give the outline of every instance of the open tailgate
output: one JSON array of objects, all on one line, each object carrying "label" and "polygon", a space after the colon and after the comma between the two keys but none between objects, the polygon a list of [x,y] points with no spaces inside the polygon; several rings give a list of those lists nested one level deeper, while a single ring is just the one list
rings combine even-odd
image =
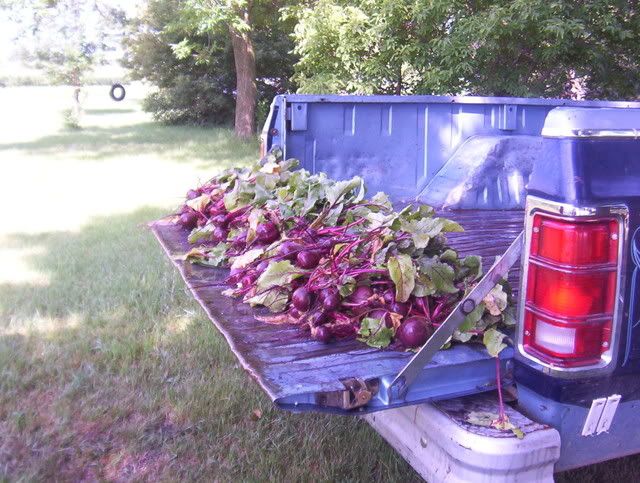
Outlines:
[{"label": "open tailgate", "polygon": [[[381,395],[380,386],[389,384],[412,357],[414,353],[370,348],[355,340],[338,341],[326,344],[315,341],[298,326],[268,324],[253,317],[260,312],[234,299],[222,295],[228,270],[198,266],[183,261],[183,256],[191,248],[186,239],[189,232],[165,219],[151,223],[152,230],[172,262],[177,267],[191,292],[223,335],[241,364],[280,408],[296,411],[315,411],[358,414],[427,401],[483,392],[495,388],[496,365],[482,345],[455,345],[436,354],[407,392],[402,402],[390,402]],[[455,220],[465,228],[465,232],[448,234],[450,245],[462,255],[473,254],[481,255],[486,269],[492,264],[495,257],[501,255],[523,228],[523,211],[474,211],[446,212],[447,217]],[[502,374],[509,379],[509,363],[513,350],[507,349],[501,353]],[[514,266],[509,277],[513,287],[517,287],[518,269]]]}]

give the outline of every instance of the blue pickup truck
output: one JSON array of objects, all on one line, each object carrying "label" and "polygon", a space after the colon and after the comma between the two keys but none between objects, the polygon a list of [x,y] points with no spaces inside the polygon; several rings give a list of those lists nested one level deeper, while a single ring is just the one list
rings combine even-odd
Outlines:
[{"label": "blue pickup truck", "polygon": [[[363,176],[371,192],[385,191],[398,206],[415,201],[427,203],[464,226],[465,232],[448,234],[449,243],[462,255],[482,254],[485,274],[417,353],[373,349],[353,339],[324,344],[300,335],[300,331],[285,324],[261,324],[248,307],[224,296],[226,270],[196,266],[183,260],[189,246],[184,228],[159,220],[152,227],[161,244],[241,364],[277,406],[288,411],[312,411],[363,417],[429,481],[550,481],[557,472],[640,452],[640,432],[635,429],[640,409],[640,103],[501,98],[410,96],[325,96],[289,95],[275,97],[262,133],[262,153],[278,148],[287,157],[299,158],[303,167],[338,179]],[[481,344],[461,344],[440,350],[457,327],[496,283],[508,275],[519,312],[511,345],[493,359]],[[511,427],[494,427],[500,404],[504,398]]]},{"label": "blue pickup truck", "polygon": [[[450,242],[460,250],[484,254],[489,269],[494,259],[516,244],[521,257],[510,277],[518,302],[518,321],[512,349],[504,351],[498,368],[483,350],[460,346],[433,354],[405,392],[393,392],[392,380],[411,361],[397,354],[340,347],[333,352],[280,360],[288,362],[277,369],[256,366],[245,353],[239,357],[280,407],[295,410],[349,410],[366,415],[367,420],[430,481],[511,480],[545,480],[560,471],[640,452],[640,370],[640,102],[590,102],[538,99],[416,96],[331,96],[288,95],[275,97],[262,133],[263,151],[279,146],[287,157],[300,158],[303,168],[339,179],[362,175],[371,191],[384,190],[398,203],[416,200],[431,204],[462,223],[467,231]],[[468,413],[491,412],[496,399],[489,395],[498,369],[508,390],[510,418],[521,426],[526,436],[521,440],[468,424]],[[329,380],[342,383],[342,391],[335,391]],[[366,404],[354,402],[365,390]]]}]

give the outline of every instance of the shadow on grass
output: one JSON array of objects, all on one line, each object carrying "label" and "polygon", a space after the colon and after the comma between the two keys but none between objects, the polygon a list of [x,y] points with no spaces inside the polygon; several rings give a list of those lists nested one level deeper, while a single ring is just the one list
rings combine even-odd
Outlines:
[{"label": "shadow on grass", "polygon": [[356,419],[313,415],[294,415],[277,411],[236,362],[226,344],[200,310],[144,224],[162,214],[159,209],[145,208],[129,214],[97,218],[78,232],[56,232],[35,236],[18,234],[5,237],[8,247],[35,248],[26,265],[48,277],[48,284],[10,283],[0,284],[0,479],[120,480],[197,479],[280,481],[341,480],[416,481],[416,474],[364,423]]},{"label": "shadow on grass", "polygon": [[[77,233],[55,232],[42,235],[10,235],[4,240],[8,247],[39,248],[27,261],[29,267],[48,276],[48,284],[8,283],[0,284],[0,479],[51,480],[174,480],[207,478],[223,481],[251,480],[302,481],[418,481],[416,473],[362,421],[345,417],[290,414],[278,411],[239,367],[226,344],[194,302],[144,223],[164,214],[152,207],[125,215],[97,218]],[[559,481],[605,481],[615,476],[623,481],[636,479],[640,458],[635,456],[557,475]]]},{"label": "shadow on grass", "polygon": [[221,127],[177,126],[169,126],[154,122],[144,122],[124,126],[106,127],[89,126],[77,131],[69,131],[43,137],[32,141],[0,144],[0,151],[17,150],[37,155],[47,155],[73,152],[88,160],[103,160],[114,157],[132,155],[152,155],[186,162],[197,160],[204,161],[203,168],[209,167],[209,163],[221,164],[225,166],[244,161],[254,160],[257,156],[257,142],[244,142],[235,138],[231,130]]},{"label": "shadow on grass", "polygon": [[640,464],[640,455],[634,455],[609,461],[586,467],[560,473],[556,474],[554,477],[556,483],[573,483],[577,482],[584,483],[598,483],[616,481],[621,481],[626,482],[637,481]]},{"label": "shadow on grass", "polygon": [[122,114],[126,114],[131,113],[138,112],[138,110],[130,108],[122,108],[120,109],[116,108],[111,109],[85,109],[84,112],[89,115],[103,115]]}]

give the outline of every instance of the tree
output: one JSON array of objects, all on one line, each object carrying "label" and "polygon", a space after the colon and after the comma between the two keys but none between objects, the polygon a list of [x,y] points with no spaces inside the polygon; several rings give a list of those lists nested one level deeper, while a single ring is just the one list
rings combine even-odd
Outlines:
[{"label": "tree", "polygon": [[256,60],[253,42],[249,34],[252,20],[250,14],[251,7],[253,2],[249,0],[238,5],[230,11],[234,13],[228,21],[228,27],[234,55],[236,78],[236,99],[235,122],[235,132],[237,136],[247,139],[253,136],[256,130],[255,119],[257,100],[256,73]]},{"label": "tree", "polygon": [[253,41],[250,34],[252,29],[254,0],[189,0],[187,3],[185,20],[191,21],[194,28],[201,33],[216,34],[219,29],[227,30],[231,40],[235,65],[236,87],[235,132],[237,136],[243,139],[249,139],[255,135],[255,116],[257,101],[256,70],[256,62]]},{"label": "tree", "polygon": [[39,2],[30,2],[26,0],[14,0],[6,3],[5,7],[9,8],[14,21],[19,22],[21,27],[20,39],[23,46],[24,59],[46,73],[52,83],[73,86],[74,118],[78,118],[80,111],[80,95],[86,76],[101,59],[101,53],[111,48],[110,41],[113,35],[113,28],[124,23],[124,15],[122,11],[94,0],[51,0]]},{"label": "tree", "polygon": [[422,93],[576,97],[613,98],[637,97],[639,88],[640,46],[635,40],[640,32],[640,20],[636,2],[601,0],[582,1],[562,0],[434,0],[427,2],[376,0],[320,0],[317,4],[300,8],[294,13],[299,21],[295,31],[296,52],[301,56],[296,69],[296,78],[304,92]]},{"label": "tree", "polygon": [[289,90],[294,59],[290,52],[294,46],[289,36],[293,28],[293,20],[280,20],[277,3],[245,2],[216,3],[197,0],[182,2],[175,0],[150,0],[143,16],[139,19],[127,41],[128,62],[134,77],[149,80],[159,87],[158,91],[147,99],[146,106],[159,119],[170,122],[226,122],[230,116],[235,118],[236,135],[245,139],[255,136],[256,105],[264,111],[266,102],[275,94]]},{"label": "tree", "polygon": [[301,57],[296,67],[295,81],[300,85],[301,92],[315,93],[328,92],[347,92],[369,94],[377,93],[392,94],[408,94],[413,92],[421,69],[417,69],[414,61],[416,46],[409,37],[408,23],[411,15],[411,6],[405,2],[392,0],[360,1],[346,1],[320,0],[314,5],[288,9],[290,14],[298,19],[294,35],[296,45],[295,52]]},{"label": "tree", "polygon": [[184,3],[179,0],[150,0],[141,17],[130,23],[130,31],[125,37],[125,58],[124,65],[130,69],[132,79],[145,79],[158,88],[144,99],[143,108],[152,113],[155,119],[166,123],[223,124],[233,117],[234,107],[233,91],[235,83],[233,56],[228,36],[225,32],[200,33],[189,23],[181,21],[185,14],[182,8]]},{"label": "tree", "polygon": [[433,54],[432,66],[422,85],[423,89],[442,89],[501,95],[572,97],[569,84],[581,79],[585,96],[591,98],[619,98],[638,96],[640,59],[640,46],[636,40],[640,30],[640,22],[636,2],[603,0],[579,1],[518,0],[508,1],[481,2],[474,8],[462,8],[452,18],[449,35],[433,41],[430,46]]}]

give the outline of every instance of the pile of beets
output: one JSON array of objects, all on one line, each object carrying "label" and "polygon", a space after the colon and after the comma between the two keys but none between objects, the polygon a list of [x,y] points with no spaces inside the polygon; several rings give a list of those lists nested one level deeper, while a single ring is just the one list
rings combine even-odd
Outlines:
[{"label": "pile of beets", "polygon": [[[175,222],[185,228],[194,247],[185,258],[196,264],[230,267],[227,295],[240,298],[254,306],[266,306],[273,314],[259,318],[267,323],[297,324],[306,329],[314,339],[327,343],[333,340],[354,337],[371,346],[413,349],[421,347],[480,276],[479,257],[460,258],[447,244],[444,232],[462,230],[455,222],[435,217],[430,207],[418,205],[395,211],[383,193],[365,200],[363,182],[358,178],[338,182],[294,168],[295,160],[283,161],[273,154],[251,168],[228,170],[199,187],[188,191],[185,202],[174,218]],[[481,338],[484,330],[504,324],[506,318],[499,312],[482,309],[466,327],[461,341]]]}]

